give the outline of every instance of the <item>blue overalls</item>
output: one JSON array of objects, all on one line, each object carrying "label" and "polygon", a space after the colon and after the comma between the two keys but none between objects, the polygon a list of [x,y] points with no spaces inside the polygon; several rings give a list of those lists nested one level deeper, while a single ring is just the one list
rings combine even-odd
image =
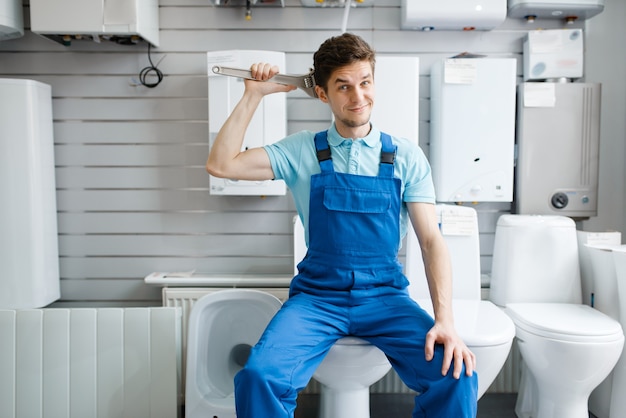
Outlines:
[{"label": "blue overalls", "polygon": [[425,335],[434,323],[431,317],[410,298],[406,289],[408,283],[397,257],[399,237],[399,216],[401,201],[401,180],[394,177],[395,147],[387,134],[381,134],[382,150],[378,176],[365,176],[334,172],[326,131],[316,134],[315,142],[321,173],[311,176],[308,252],[291,284],[290,297],[269,324],[258,343],[252,350],[246,366],[235,376],[235,397],[238,418],[293,418],[298,392],[304,388],[330,348],[338,339],[347,335],[357,336],[380,348],[387,356],[392,366],[408,387],[420,393],[416,398],[413,416],[451,418],[475,417],[477,406],[477,375],[468,378],[463,371],[459,380],[453,378],[451,369],[446,377],[441,375],[443,347],[437,345],[434,360],[427,362],[424,355]]}]

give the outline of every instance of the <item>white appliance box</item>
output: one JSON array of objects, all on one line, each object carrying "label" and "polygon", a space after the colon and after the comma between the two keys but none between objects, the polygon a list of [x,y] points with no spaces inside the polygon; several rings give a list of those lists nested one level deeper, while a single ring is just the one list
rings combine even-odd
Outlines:
[{"label": "white appliance box", "polygon": [[512,18],[526,18],[530,16],[539,18],[584,20],[592,17],[600,13],[604,10],[604,0],[508,0],[508,16]]},{"label": "white appliance box", "polygon": [[491,30],[503,23],[506,18],[507,10],[506,0],[486,0],[482,1],[474,0],[402,0],[401,7],[401,28],[412,30]]},{"label": "white appliance box", "polygon": [[101,37],[131,38],[136,37],[141,38],[155,46],[159,46],[159,11],[158,0],[30,0],[31,30],[36,33],[62,43],[68,43],[61,38],[64,36],[76,39],[90,37],[95,41],[99,42]]},{"label": "white appliance box", "polygon": [[[216,74],[212,72],[213,66],[218,65],[244,69],[248,69],[254,62],[268,62],[276,65],[287,74],[285,53],[277,51],[248,50],[207,51],[208,87],[208,113],[209,143],[211,147],[219,131],[241,98],[244,92],[244,79]],[[286,93],[281,92],[265,96],[254,114],[246,131],[242,146],[242,150],[268,145],[284,138],[287,134]],[[286,186],[283,180],[250,181],[219,178],[210,175],[210,193],[216,195],[274,196],[286,194]]]},{"label": "white appliance box", "polygon": [[524,80],[543,80],[564,77],[574,79],[583,77],[583,29],[557,29],[555,30],[542,30],[530,31],[523,42],[523,64]]},{"label": "white appliance box", "polygon": [[431,164],[437,202],[511,202],[513,197],[514,148],[516,92],[516,58],[466,58],[462,59],[447,59],[436,62],[431,69],[431,110],[429,159]]}]

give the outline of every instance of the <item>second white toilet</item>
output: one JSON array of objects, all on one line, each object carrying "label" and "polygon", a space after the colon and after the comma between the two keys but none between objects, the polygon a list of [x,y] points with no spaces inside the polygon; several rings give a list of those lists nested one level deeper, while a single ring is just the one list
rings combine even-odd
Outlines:
[{"label": "second white toilet", "polygon": [[[477,357],[478,397],[482,396],[497,376],[508,356],[515,334],[514,322],[490,301],[481,301],[479,235],[476,212],[473,208],[447,205],[437,205],[436,209],[444,230],[444,236],[450,252],[453,271],[453,311],[456,327],[460,335]],[[377,348],[358,338],[348,337],[340,340],[334,345],[314,375],[322,385],[320,418],[369,418],[369,386],[384,376],[390,367],[385,355]],[[406,275],[410,282],[409,290],[411,297],[432,314],[432,308],[419,246],[415,233],[409,228],[406,247]],[[303,230],[301,223],[295,219],[294,237],[296,250],[294,256],[299,261],[305,253]]]},{"label": "second white toilet", "polygon": [[500,217],[497,223],[493,253],[490,298],[513,319],[523,364],[521,381],[515,411],[519,418],[588,418],[588,401],[591,391],[602,382],[615,366],[624,345],[624,336],[619,322],[582,303],[576,231],[574,221],[564,216],[514,215],[507,214]]},{"label": "second white toilet", "polygon": [[[478,388],[478,398],[482,396],[493,382],[507,359],[515,334],[515,327],[512,320],[491,302],[481,300],[481,278],[479,232],[476,211],[470,207],[447,205],[437,205],[436,210],[442,232],[450,254],[453,279],[453,313],[457,332],[477,358]],[[433,312],[424,267],[417,238],[411,228],[407,234],[406,249],[406,274],[410,282],[409,291],[413,299],[433,316]]]},{"label": "second white toilet", "polygon": [[[610,410],[612,411],[611,418],[619,416],[616,414],[626,412],[626,398],[623,396],[626,391],[626,353],[623,352],[614,370],[612,385],[612,395],[610,405]],[[618,287],[618,293],[620,301],[626,301],[626,245],[623,245],[618,248],[614,248],[612,253]],[[621,308],[620,315],[622,325],[626,323],[626,308]]]},{"label": "second white toilet", "polygon": [[[618,281],[613,260],[612,249],[620,247],[621,237],[620,232],[599,232],[577,231],[582,290],[583,302],[600,311],[621,323],[623,327],[626,322],[620,319],[620,314],[622,303],[618,289]],[[612,398],[623,398],[623,392],[626,388],[615,387],[615,395],[612,395],[613,389],[613,377],[619,367],[617,365],[603,382],[591,393],[589,401],[589,411],[598,418],[622,418],[624,409],[611,409]],[[620,357],[624,357],[624,351]]]}]

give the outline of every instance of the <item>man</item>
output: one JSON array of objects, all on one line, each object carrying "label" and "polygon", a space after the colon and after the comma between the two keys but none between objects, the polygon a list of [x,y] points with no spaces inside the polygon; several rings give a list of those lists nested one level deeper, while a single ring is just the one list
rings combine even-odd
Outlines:
[{"label": "man", "polygon": [[[241,151],[244,132],[264,95],[296,89],[266,81],[279,72],[277,67],[263,63],[251,65],[252,80],[246,80],[243,96],[217,135],[206,164],[207,171],[217,177],[251,180],[283,179],[291,190],[306,232],[308,252],[291,284],[290,297],[272,320],[252,352],[245,367],[235,378],[235,397],[238,418],[276,418],[293,416],[298,391],[305,387],[316,368],[336,340],[349,334],[360,337],[379,347],[407,386],[417,391],[414,417],[462,418],[476,416],[477,377],[474,372],[475,357],[455,331],[452,314],[450,262],[445,243],[438,228],[434,206],[435,198],[429,165],[421,149],[409,140],[392,137],[379,131],[369,122],[374,100],[375,52],[360,37],[348,33],[326,40],[314,55],[314,73],[317,97],[333,111],[334,122],[326,133],[298,132],[272,145]],[[407,227],[408,217],[420,241],[435,316],[434,321],[407,295],[408,282],[397,259],[398,250]]]}]

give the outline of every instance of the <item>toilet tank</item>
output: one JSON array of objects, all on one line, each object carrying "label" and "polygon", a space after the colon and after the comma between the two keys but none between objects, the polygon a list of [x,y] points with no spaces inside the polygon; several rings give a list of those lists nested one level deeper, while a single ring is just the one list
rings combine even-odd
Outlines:
[{"label": "toilet tank", "polygon": [[536,215],[501,215],[497,222],[492,261],[490,300],[501,307],[511,303],[581,303],[582,299],[575,224],[572,219],[564,216]]},{"label": "toilet tank", "polygon": [[[460,299],[481,300],[481,283],[479,234],[476,210],[470,207],[440,204],[435,207],[441,231],[449,251],[452,268],[453,299]],[[406,252],[405,273],[410,283],[409,292],[413,299],[429,299],[430,295],[419,244],[413,228],[409,226],[406,239]]]}]

